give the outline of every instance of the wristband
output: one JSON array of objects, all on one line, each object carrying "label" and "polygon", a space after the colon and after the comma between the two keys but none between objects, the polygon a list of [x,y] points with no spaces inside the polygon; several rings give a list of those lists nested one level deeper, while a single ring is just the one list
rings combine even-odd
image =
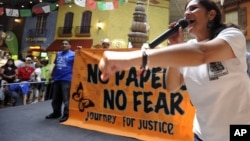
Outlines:
[{"label": "wristband", "polygon": [[148,56],[149,55],[147,55],[145,50],[143,50],[142,53],[142,66],[145,70],[147,68]]},{"label": "wristband", "polygon": [[148,55],[147,55],[145,50],[142,50],[142,64],[140,70],[140,75],[142,75],[148,67],[147,62],[148,64]]}]

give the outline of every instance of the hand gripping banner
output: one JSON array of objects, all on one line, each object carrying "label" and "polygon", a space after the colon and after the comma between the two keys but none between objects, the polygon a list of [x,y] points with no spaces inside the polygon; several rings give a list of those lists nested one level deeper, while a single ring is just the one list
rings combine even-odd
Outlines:
[{"label": "hand gripping banner", "polygon": [[[137,77],[140,68],[140,64],[123,71],[118,72],[110,77],[107,81],[103,81],[99,78],[101,73],[98,68],[98,64],[104,50],[102,49],[78,49],[76,52],[70,96],[70,112],[69,119],[62,124],[98,131],[123,136],[135,138],[147,141],[193,141],[192,125],[194,114],[194,108],[191,103],[187,92],[185,86],[181,87],[180,90],[174,93],[169,93],[166,89],[166,78],[167,69],[165,68],[155,67],[144,72],[143,76]],[[132,50],[134,49],[119,49],[119,51],[125,51]]]}]

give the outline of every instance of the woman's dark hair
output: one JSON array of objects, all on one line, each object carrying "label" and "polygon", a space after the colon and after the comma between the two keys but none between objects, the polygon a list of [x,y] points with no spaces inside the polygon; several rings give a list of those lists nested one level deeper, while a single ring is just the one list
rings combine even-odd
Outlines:
[{"label": "woman's dark hair", "polygon": [[4,66],[9,66],[9,65],[8,62],[11,61],[14,63],[10,65],[10,67],[16,66],[15,65],[14,59],[10,58],[9,58],[5,64]]},{"label": "woman's dark hair", "polygon": [[[210,28],[211,34],[210,40],[211,39],[212,39],[216,37],[222,30],[228,27],[233,27],[238,28],[237,26],[231,23],[230,24],[226,24],[222,23],[222,15],[221,10],[220,10],[218,5],[212,0],[196,0],[199,4],[203,6],[207,11],[214,10],[216,11],[216,15],[212,22],[210,23],[212,23]],[[191,0],[187,3],[188,4]],[[186,8],[187,5],[184,7]]]},{"label": "woman's dark hair", "polygon": [[41,65],[42,63],[45,67],[49,62],[49,60],[43,59],[42,61],[41,59]]}]

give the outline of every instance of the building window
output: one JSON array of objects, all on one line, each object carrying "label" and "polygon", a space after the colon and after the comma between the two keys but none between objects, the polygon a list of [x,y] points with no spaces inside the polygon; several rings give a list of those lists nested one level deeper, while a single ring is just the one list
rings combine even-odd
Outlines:
[{"label": "building window", "polygon": [[246,8],[237,8],[237,9],[230,11],[226,12],[225,17],[225,22],[228,23],[232,23],[239,26],[242,31],[246,34],[246,25],[247,27],[246,22]]},{"label": "building window", "polygon": [[66,13],[64,21],[63,34],[72,34],[72,27],[74,14],[71,12],[67,12],[69,13]]},{"label": "building window", "polygon": [[228,23],[234,23],[232,24],[238,25],[238,11],[229,11],[231,12],[227,12],[225,15],[225,22]]},{"label": "building window", "polygon": [[37,36],[46,34],[46,27],[47,19],[47,15],[41,15],[37,16],[37,21],[35,31],[35,35]]},{"label": "building window", "polygon": [[90,11],[85,11],[85,13],[84,11],[82,15],[81,24],[80,33],[83,34],[89,34],[90,33],[91,21],[92,12]]}]

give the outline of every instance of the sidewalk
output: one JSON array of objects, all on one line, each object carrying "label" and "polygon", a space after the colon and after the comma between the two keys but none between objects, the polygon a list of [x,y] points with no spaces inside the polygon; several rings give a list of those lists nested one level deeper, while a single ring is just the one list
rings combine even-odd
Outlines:
[{"label": "sidewalk", "polygon": [[0,109],[0,140],[3,141],[139,141],[135,139],[98,132],[60,124],[58,120],[46,120],[45,117],[47,114],[51,113],[51,100],[43,102],[39,102],[35,104],[30,104],[23,106],[9,107]]}]

